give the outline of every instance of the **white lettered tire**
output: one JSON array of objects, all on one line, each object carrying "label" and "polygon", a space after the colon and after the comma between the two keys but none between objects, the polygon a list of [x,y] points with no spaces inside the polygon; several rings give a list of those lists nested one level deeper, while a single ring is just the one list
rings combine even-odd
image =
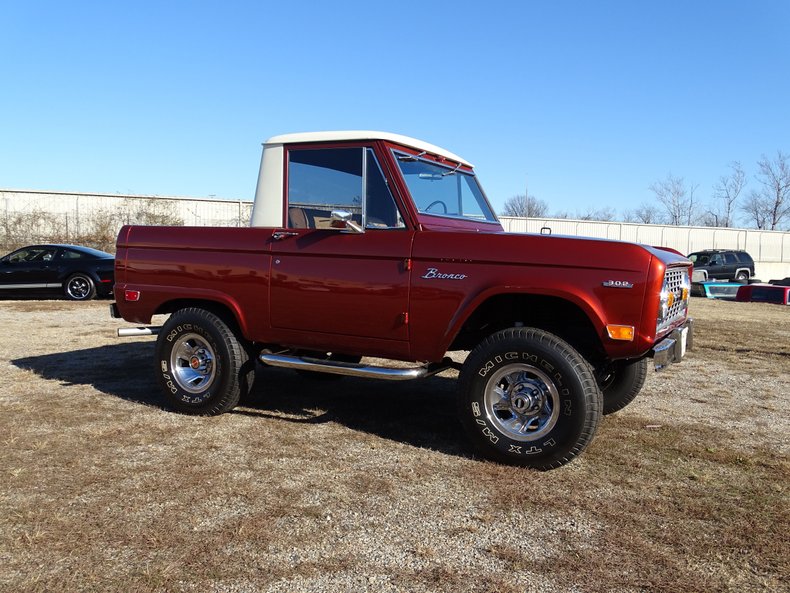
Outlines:
[{"label": "white lettered tire", "polygon": [[188,414],[203,415],[218,415],[234,408],[242,396],[248,394],[253,382],[256,362],[251,358],[243,340],[232,330],[230,325],[213,312],[198,308],[186,308],[173,313],[161,329],[156,344],[156,374],[168,403],[177,410]]},{"label": "white lettered tire", "polygon": [[603,406],[602,396],[591,367],[583,357],[565,341],[550,333],[534,328],[510,328],[491,335],[474,349],[465,362],[460,377],[458,408],[460,420],[477,451],[485,457],[501,462],[544,470],[558,467],[571,461],[585,449],[592,439],[601,417]]}]

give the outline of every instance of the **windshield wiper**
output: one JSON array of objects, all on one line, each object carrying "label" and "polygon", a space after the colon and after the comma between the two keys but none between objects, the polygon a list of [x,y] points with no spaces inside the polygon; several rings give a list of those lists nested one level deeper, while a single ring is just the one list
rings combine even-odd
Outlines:
[{"label": "windshield wiper", "polygon": [[417,155],[406,155],[404,154],[397,157],[399,161],[415,161],[417,160],[426,154],[427,154],[427,151],[423,151]]},{"label": "windshield wiper", "polygon": [[462,163],[458,163],[456,167],[450,171],[445,172],[441,173],[442,177],[455,174],[460,168]]}]

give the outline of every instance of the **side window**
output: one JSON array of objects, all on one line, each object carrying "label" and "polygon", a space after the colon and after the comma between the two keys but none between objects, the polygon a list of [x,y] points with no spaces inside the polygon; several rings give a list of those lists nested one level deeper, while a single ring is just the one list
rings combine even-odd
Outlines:
[{"label": "side window", "polygon": [[463,175],[458,175],[458,183],[461,185],[460,190],[462,205],[462,209],[464,216],[486,220],[486,216],[480,204],[485,203],[478,185],[470,183],[470,177]]},{"label": "side window", "polygon": [[721,256],[720,254],[716,254],[711,256],[709,265],[714,266],[716,266],[723,265],[723,261]]},{"label": "side window", "polygon": [[370,229],[406,228],[374,153],[371,148],[331,148],[319,149],[289,150],[288,155],[288,228],[335,229],[331,216],[332,210],[343,210],[351,213],[353,221]]},{"label": "side window", "polygon": [[366,212],[366,227],[375,229],[380,228],[404,228],[405,225],[388,186],[383,173],[372,149],[368,148],[366,152],[366,174],[365,178]]},{"label": "side window", "polygon": [[361,225],[362,217],[362,197],[363,193],[362,148],[337,149],[291,150],[288,154],[288,227],[293,228],[332,228],[331,214],[332,210],[344,210],[352,213],[354,221]]},{"label": "side window", "polygon": [[71,260],[76,259],[80,259],[85,256],[81,253],[67,249],[62,252],[60,258],[63,259]]},{"label": "side window", "polygon": [[47,261],[51,261],[58,250],[54,248],[32,247],[14,253],[10,256],[8,261],[12,263],[27,263]]},{"label": "side window", "polygon": [[735,254],[731,253],[725,253],[724,255],[725,263],[728,264],[737,264],[738,262],[737,257],[736,259]]}]

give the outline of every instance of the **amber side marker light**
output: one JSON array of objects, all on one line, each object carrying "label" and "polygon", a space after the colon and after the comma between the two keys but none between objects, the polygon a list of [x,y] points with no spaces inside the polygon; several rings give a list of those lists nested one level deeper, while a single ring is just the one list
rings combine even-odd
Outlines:
[{"label": "amber side marker light", "polygon": [[633,341],[634,337],[634,326],[609,324],[607,327],[607,331],[610,338],[614,340],[625,341]]}]

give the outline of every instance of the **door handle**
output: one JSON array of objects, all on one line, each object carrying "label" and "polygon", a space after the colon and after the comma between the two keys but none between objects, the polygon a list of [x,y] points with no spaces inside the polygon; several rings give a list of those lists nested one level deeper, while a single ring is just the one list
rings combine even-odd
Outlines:
[{"label": "door handle", "polygon": [[272,234],[272,239],[276,241],[280,241],[290,237],[298,236],[300,234],[296,232],[284,231],[277,231]]}]

